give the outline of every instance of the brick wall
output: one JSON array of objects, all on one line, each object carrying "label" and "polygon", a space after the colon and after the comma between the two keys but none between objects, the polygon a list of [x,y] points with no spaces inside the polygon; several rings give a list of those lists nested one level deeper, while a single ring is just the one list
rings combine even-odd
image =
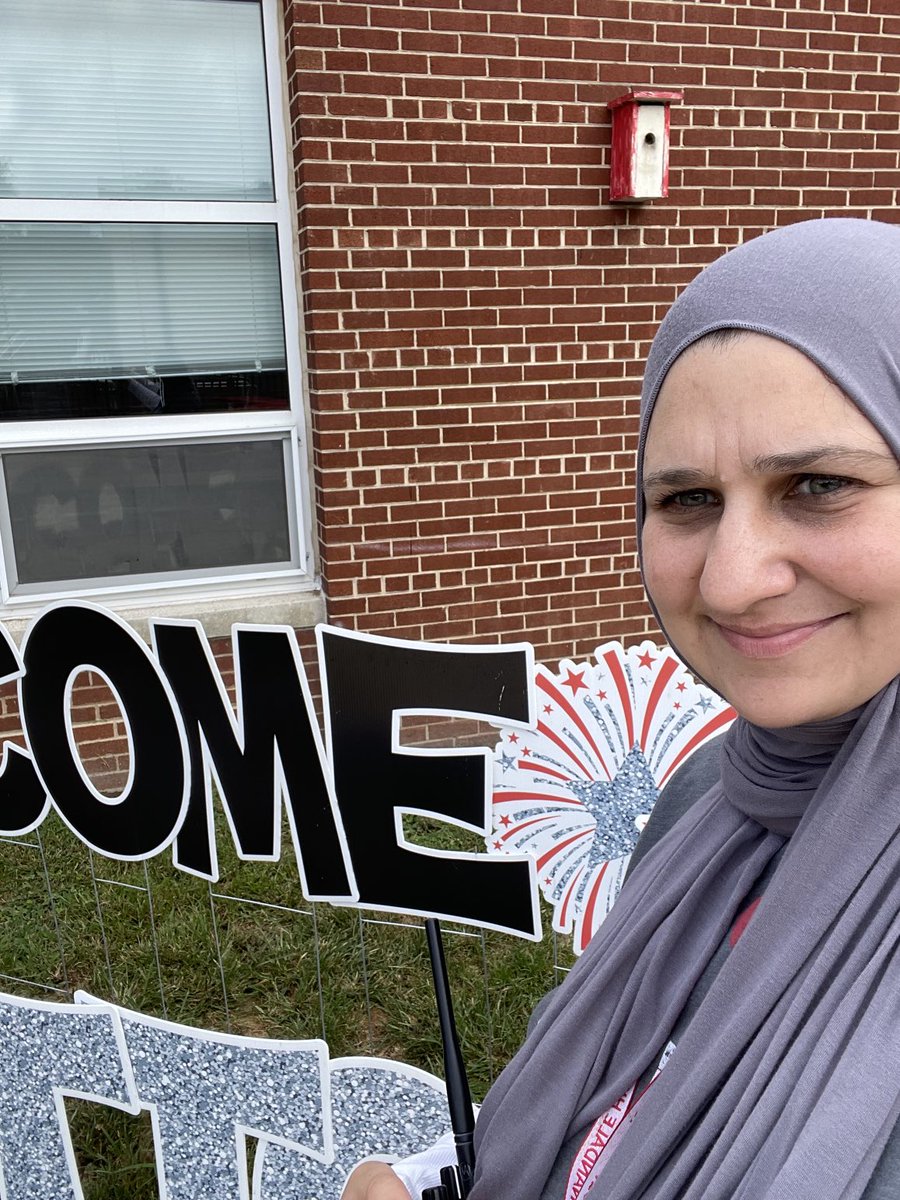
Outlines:
[{"label": "brick wall", "polygon": [[[682,286],[726,248],[781,223],[843,213],[893,220],[900,178],[900,20],[893,0],[758,0],[747,3],[670,3],[653,0],[417,0],[407,3],[293,1],[285,6],[322,573],[333,623],[412,639],[533,640],[540,658],[587,654],[604,638],[635,640],[651,628],[633,561],[631,472],[641,365],[657,323]],[[670,199],[629,208],[608,204],[609,99],[637,85],[684,89],[684,102],[672,110]]]},{"label": "brick wall", "polygon": [[[753,0],[749,3],[670,3],[659,0],[413,0],[381,4],[287,0],[285,14],[288,84],[294,145],[321,566],[331,622],[366,631],[432,640],[531,640],[541,661],[589,654],[602,639],[636,640],[653,630],[634,566],[631,472],[641,365],[656,325],[677,293],[703,265],[737,242],[788,221],[845,213],[894,220],[900,179],[900,19],[893,0]],[[672,110],[670,199],[633,207],[608,204],[609,99],[634,86],[683,88],[684,102]],[[86,768],[102,791],[118,792],[129,763],[121,716],[103,681],[95,677],[76,690],[72,718]],[[5,737],[20,741],[14,685],[0,689],[0,724]],[[301,651],[315,687],[315,662],[309,631],[300,632]],[[424,731],[443,739],[459,735],[456,726]],[[229,681],[228,645],[216,648]]]}]

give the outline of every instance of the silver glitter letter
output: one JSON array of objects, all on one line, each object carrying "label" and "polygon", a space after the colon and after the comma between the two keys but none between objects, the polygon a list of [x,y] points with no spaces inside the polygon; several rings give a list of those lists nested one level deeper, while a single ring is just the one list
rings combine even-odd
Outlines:
[{"label": "silver glitter letter", "polygon": [[82,1194],[76,1170],[63,1101],[65,1095],[103,1102],[136,1114],[138,1110],[121,1028],[116,1013],[107,1006],[55,1004],[0,995],[0,1167],[2,1171],[2,1195],[9,1200],[81,1200]]},{"label": "silver glitter letter", "polygon": [[321,1161],[332,1155],[327,1045],[320,1040],[282,1041],[237,1036],[190,1028],[118,1008],[131,1060],[140,1104],[151,1111],[155,1139],[160,1200],[246,1200],[249,1194],[245,1134],[272,1138]]},{"label": "silver glitter letter", "polygon": [[338,1200],[347,1174],[358,1160],[373,1154],[397,1159],[418,1152],[435,1141],[450,1128],[444,1083],[435,1076],[402,1063],[372,1058],[361,1057],[332,1060],[331,1069],[332,1112],[334,1133],[334,1162],[322,1164],[267,1139],[261,1140],[254,1165],[253,1200]]}]

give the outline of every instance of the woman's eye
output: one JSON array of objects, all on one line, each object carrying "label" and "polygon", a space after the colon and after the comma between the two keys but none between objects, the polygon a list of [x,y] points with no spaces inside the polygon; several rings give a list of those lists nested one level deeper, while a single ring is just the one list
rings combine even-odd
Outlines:
[{"label": "woman's eye", "polygon": [[852,485],[853,481],[843,477],[820,475],[810,475],[799,478],[792,489],[796,493],[813,497],[834,495]]},{"label": "woman's eye", "polygon": [[701,489],[686,491],[680,491],[660,498],[657,502],[657,506],[668,510],[692,509],[701,508],[715,502],[715,496],[711,491]]}]

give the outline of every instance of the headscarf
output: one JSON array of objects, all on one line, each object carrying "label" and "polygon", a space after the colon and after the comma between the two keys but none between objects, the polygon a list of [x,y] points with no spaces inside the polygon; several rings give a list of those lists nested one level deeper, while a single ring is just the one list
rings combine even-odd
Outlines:
[{"label": "headscarf", "polygon": [[[765,731],[738,720],[728,734],[722,781],[700,800],[639,863],[610,914],[518,1053],[487,1096],[477,1127],[478,1168],[471,1200],[539,1200],[561,1145],[608,1110],[657,1060],[700,976],[728,932],[746,896],[777,852],[784,853],[751,922],[719,971],[666,1066],[613,1146],[596,1191],[610,1200],[859,1200],[900,1114],[900,699],[897,678],[857,711],[810,726]],[[685,348],[716,328],[737,328],[773,336],[801,350],[841,387],[900,456],[900,228],[863,220],[831,219],[797,224],[755,239],[718,259],[690,284],[662,323],[649,357],[643,394],[639,470],[653,406],[667,372]]]}]

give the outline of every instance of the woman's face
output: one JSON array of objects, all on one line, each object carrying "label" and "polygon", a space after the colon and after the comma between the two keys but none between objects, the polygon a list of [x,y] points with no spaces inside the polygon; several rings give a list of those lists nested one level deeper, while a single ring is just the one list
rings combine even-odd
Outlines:
[{"label": "woman's face", "polygon": [[671,643],[690,666],[752,723],[774,728],[837,716],[868,700],[900,671],[900,466],[881,435],[834,384],[802,353],[772,338],[749,333],[721,346],[703,342],[683,353],[667,375],[650,424],[644,463],[645,520],[643,538],[646,583]]}]

